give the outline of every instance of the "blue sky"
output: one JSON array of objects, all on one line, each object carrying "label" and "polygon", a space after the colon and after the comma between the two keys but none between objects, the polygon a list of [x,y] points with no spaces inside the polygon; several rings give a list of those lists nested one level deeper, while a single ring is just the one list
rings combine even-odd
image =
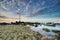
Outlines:
[{"label": "blue sky", "polygon": [[[13,21],[13,19],[16,19],[15,21],[17,21],[19,16],[18,16],[20,14],[21,16],[20,17],[21,18],[21,21],[32,21],[33,22],[34,21],[34,22],[45,22],[46,21],[46,22],[49,22],[50,20],[51,22],[60,22],[60,0],[0,0],[0,21],[6,21],[7,22],[6,20],[9,20],[9,21],[11,20],[11,21]],[[3,19],[6,19],[6,20]],[[8,18],[9,18],[9,19]],[[17,19],[16,19],[17,18]],[[28,20],[29,19],[29,20]],[[51,21],[52,20],[52,21]]]}]

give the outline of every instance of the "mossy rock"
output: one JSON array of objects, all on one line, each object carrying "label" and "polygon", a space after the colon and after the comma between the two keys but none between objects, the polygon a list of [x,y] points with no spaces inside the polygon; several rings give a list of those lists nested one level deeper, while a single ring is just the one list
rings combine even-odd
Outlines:
[{"label": "mossy rock", "polygon": [[49,32],[51,31],[47,28],[43,28],[44,31]]}]

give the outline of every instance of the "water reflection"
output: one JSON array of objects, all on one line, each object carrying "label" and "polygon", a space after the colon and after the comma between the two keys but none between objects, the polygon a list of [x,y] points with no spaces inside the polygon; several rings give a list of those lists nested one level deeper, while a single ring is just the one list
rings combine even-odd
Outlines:
[{"label": "water reflection", "polygon": [[[52,30],[60,30],[60,26],[57,25],[56,27],[52,26],[48,26],[42,25],[38,25],[38,27],[33,26],[29,26],[31,30],[39,32],[41,35],[48,36],[52,36],[59,35],[56,33],[52,32]],[[47,32],[42,29],[45,28],[46,28],[50,30],[50,32]]]}]

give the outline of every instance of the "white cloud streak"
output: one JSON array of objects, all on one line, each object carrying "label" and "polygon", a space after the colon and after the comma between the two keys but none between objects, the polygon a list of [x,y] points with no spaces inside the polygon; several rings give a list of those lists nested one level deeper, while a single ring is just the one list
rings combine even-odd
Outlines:
[{"label": "white cloud streak", "polygon": [[44,1],[42,1],[42,5],[45,5],[46,2]]},{"label": "white cloud streak", "polygon": [[43,8],[34,9],[32,13],[32,14],[36,14],[40,11],[42,11],[46,8],[45,7],[41,7]]},{"label": "white cloud streak", "polygon": [[29,15],[30,13],[29,6],[30,8],[30,3],[32,3],[32,1],[30,0],[28,4],[26,6],[26,15]]},{"label": "white cloud streak", "polygon": [[[0,7],[8,11],[8,12],[0,12],[0,15],[2,15],[2,16],[13,17],[15,18],[15,17],[18,17],[19,16],[14,14],[13,12],[9,12],[9,10],[12,10],[14,8],[14,9],[17,9],[15,11],[20,13],[21,9],[24,5],[25,8],[24,11],[25,11],[25,13],[27,15],[27,17],[30,16],[31,17],[31,15],[35,15],[38,14],[38,12],[41,12],[41,11],[45,10],[46,7],[40,7],[39,5],[34,5],[32,9],[33,9],[32,12],[30,12],[30,7],[31,7],[32,0],[29,1],[27,4],[24,1],[21,1],[21,0],[12,0],[12,1],[7,1],[7,0],[5,0],[0,2]],[[24,17],[21,17],[21,18],[24,18],[20,20],[24,20],[25,19],[25,20],[28,20],[28,18],[25,17],[25,15],[21,15],[24,16]],[[42,1],[41,5],[45,5],[46,2],[45,1]],[[50,6],[47,7],[48,9],[49,7],[53,7],[54,5]],[[19,7],[16,7],[16,3]],[[31,19],[29,19],[30,21]],[[34,21],[34,20],[31,20]],[[30,14],[32,14],[30,15]],[[6,2],[7,1],[7,2]],[[39,7],[38,6],[39,6]],[[25,18],[26,18],[26,19]],[[35,21],[36,21],[36,20]],[[40,21],[40,20],[39,21]]]},{"label": "white cloud streak", "polygon": [[[32,15],[33,15],[42,10],[44,10],[44,6],[43,8],[36,8],[39,6],[34,7],[33,11],[31,12],[30,11],[30,5],[31,7],[30,3],[32,3],[32,0],[31,0],[26,4],[25,2],[18,0],[14,0],[10,1],[4,0],[3,2],[2,0],[1,7],[6,10],[8,11],[13,9],[11,8],[16,8],[16,12],[17,10],[18,12],[22,10],[20,8],[18,8],[23,6],[27,7],[23,10],[25,10],[25,14],[28,15],[30,15],[32,13]],[[18,4],[19,7],[14,7],[16,6],[14,5]],[[45,2],[44,0],[42,3],[42,6]],[[7,1],[7,2],[6,3],[6,1]]]}]

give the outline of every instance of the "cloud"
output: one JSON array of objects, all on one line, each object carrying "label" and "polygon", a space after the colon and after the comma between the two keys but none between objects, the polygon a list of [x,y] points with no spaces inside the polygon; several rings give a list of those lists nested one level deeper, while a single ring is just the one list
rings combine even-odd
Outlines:
[{"label": "cloud", "polygon": [[30,14],[30,8],[29,10],[30,4],[31,3],[33,2],[30,0],[26,6],[26,13],[27,15]]},{"label": "cloud", "polygon": [[0,16],[0,18],[9,18],[5,16],[4,16]]},{"label": "cloud", "polygon": [[[41,14],[41,12],[43,12],[46,11],[46,9],[49,10],[51,8],[55,7],[57,5],[55,5],[57,3],[58,4],[60,3],[60,1],[58,0],[58,2],[55,2],[55,0],[51,2],[51,0],[49,0],[49,1],[47,0],[46,2],[45,0],[41,0],[42,2],[39,1],[39,2],[37,0],[4,0],[0,2],[0,11],[2,10],[2,12],[0,12],[0,15],[5,16],[10,18],[11,17],[11,18],[18,18],[18,14],[17,14],[17,11],[19,13],[24,14],[20,16],[25,16],[20,18],[22,18],[25,19],[26,17],[32,17],[32,16],[34,17],[35,14],[37,16],[36,14],[39,14],[40,13]],[[37,2],[36,2],[37,1]],[[25,18],[24,18],[25,17]]]},{"label": "cloud", "polygon": [[0,14],[1,16],[12,17],[15,15],[13,12],[8,12],[2,11],[4,12],[0,12]]},{"label": "cloud", "polygon": [[9,7],[7,4],[8,3],[3,3],[3,1],[0,5],[2,5],[0,7],[6,10],[9,10],[8,6]]},{"label": "cloud", "polygon": [[36,13],[45,9],[45,7],[41,7],[43,8],[34,9],[32,13],[32,14],[36,14]]},{"label": "cloud", "polygon": [[[48,22],[54,22],[59,23],[60,22],[60,18],[38,18],[40,19],[36,18],[34,18],[30,17],[32,18],[26,17],[22,17],[22,19],[20,20],[27,22],[42,22],[40,23],[44,22],[42,23]],[[28,21],[28,19],[29,19],[29,20]],[[53,21],[51,21],[51,20],[52,20]]]},{"label": "cloud", "polygon": [[[31,5],[30,5],[32,2],[32,0],[30,0],[26,5],[26,2],[25,1],[17,0],[13,0],[9,1],[5,0],[1,3],[1,8],[2,8],[8,11],[13,9],[13,8],[17,10],[15,11],[20,13],[22,6],[27,7],[23,10],[25,10],[25,15],[29,15],[28,16],[32,13],[33,14],[35,14],[40,11],[44,9],[45,8],[37,8],[39,9],[34,8],[33,11],[34,12],[29,12],[31,11],[30,8]],[[42,6],[45,2],[44,0],[42,3]],[[18,5],[20,7],[15,7]],[[38,7],[37,5],[36,7]],[[16,6],[16,4],[17,4],[17,5]]]},{"label": "cloud", "polygon": [[45,5],[46,2],[44,1],[43,0],[41,4],[44,5]]},{"label": "cloud", "polygon": [[[0,22],[13,22],[18,21],[20,19],[12,18],[0,18]],[[15,21],[13,21],[13,20],[14,20]]]},{"label": "cloud", "polygon": [[[40,12],[44,12],[42,11],[46,9],[46,7],[38,8],[35,7],[33,10],[31,15],[29,16],[34,16],[35,15],[40,13]],[[38,13],[38,12],[39,12],[39,13]]]},{"label": "cloud", "polygon": [[1,3],[1,7],[6,10],[10,10],[2,4]]}]

